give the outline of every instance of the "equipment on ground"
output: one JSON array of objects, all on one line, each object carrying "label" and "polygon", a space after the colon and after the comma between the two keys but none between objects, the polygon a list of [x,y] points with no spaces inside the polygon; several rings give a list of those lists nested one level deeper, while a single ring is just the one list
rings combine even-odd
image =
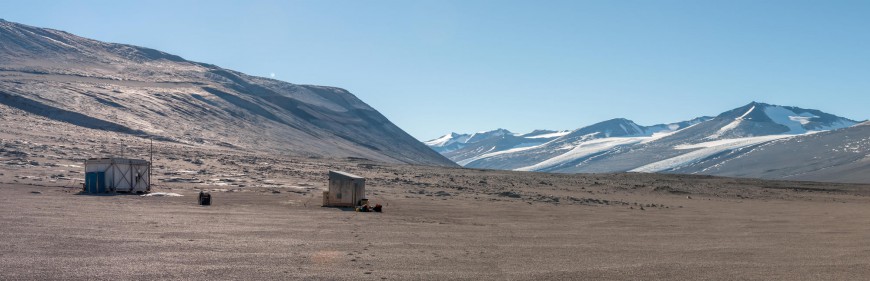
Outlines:
[{"label": "equipment on ground", "polygon": [[211,205],[211,194],[203,191],[200,191],[198,199],[199,205],[208,206],[206,205]]}]

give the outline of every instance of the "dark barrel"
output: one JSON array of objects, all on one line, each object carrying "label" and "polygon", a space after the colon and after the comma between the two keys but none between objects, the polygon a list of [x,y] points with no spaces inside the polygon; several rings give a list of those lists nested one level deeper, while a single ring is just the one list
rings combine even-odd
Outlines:
[{"label": "dark barrel", "polygon": [[199,194],[199,199],[198,197],[199,205],[211,205],[211,197],[210,193],[208,193],[201,191]]}]

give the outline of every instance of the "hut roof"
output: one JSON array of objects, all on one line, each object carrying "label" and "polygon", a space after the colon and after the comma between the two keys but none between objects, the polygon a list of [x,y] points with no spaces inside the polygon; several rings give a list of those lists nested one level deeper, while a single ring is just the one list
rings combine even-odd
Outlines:
[{"label": "hut roof", "polygon": [[149,161],[139,159],[117,158],[90,158],[85,161],[85,164],[107,164],[111,163],[120,164],[143,165],[147,165]]},{"label": "hut roof", "polygon": [[329,171],[330,174],[336,174],[345,177],[355,179],[364,179],[366,178],[356,175],[345,172],[339,171]]}]

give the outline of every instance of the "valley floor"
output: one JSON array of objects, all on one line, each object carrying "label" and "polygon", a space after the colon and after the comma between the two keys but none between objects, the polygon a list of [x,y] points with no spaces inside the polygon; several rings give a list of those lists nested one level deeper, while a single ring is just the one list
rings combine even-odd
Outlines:
[{"label": "valley floor", "polygon": [[[301,171],[293,185],[266,187],[232,187],[184,183],[161,183],[155,191],[178,192],[183,197],[103,196],[78,195],[79,186],[54,183],[10,182],[13,171],[4,171],[6,183],[0,185],[0,279],[112,279],[223,279],[440,280],[446,279],[493,280],[858,280],[870,274],[870,186],[768,181],[673,175],[633,174],[564,175],[378,164],[357,160],[329,162],[308,159],[287,167]],[[363,213],[320,206],[326,169],[345,169],[369,178],[368,191],[371,202],[384,204],[384,213]],[[204,207],[195,204],[199,188],[213,189],[213,206]]]}]

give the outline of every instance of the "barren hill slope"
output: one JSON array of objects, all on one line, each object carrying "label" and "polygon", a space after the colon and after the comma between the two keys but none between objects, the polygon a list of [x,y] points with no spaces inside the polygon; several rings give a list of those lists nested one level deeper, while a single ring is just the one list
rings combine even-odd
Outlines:
[{"label": "barren hill slope", "polygon": [[10,112],[14,108],[35,115],[87,128],[109,131],[190,145],[218,146],[250,151],[302,156],[331,157],[359,157],[388,162],[454,166],[452,162],[427,147],[396,126],[377,111],[344,89],[332,87],[292,84],[272,79],[257,77],[207,64],[188,61],[180,57],[148,48],[96,41],[57,30],[34,27],[0,20],[0,110]]}]

